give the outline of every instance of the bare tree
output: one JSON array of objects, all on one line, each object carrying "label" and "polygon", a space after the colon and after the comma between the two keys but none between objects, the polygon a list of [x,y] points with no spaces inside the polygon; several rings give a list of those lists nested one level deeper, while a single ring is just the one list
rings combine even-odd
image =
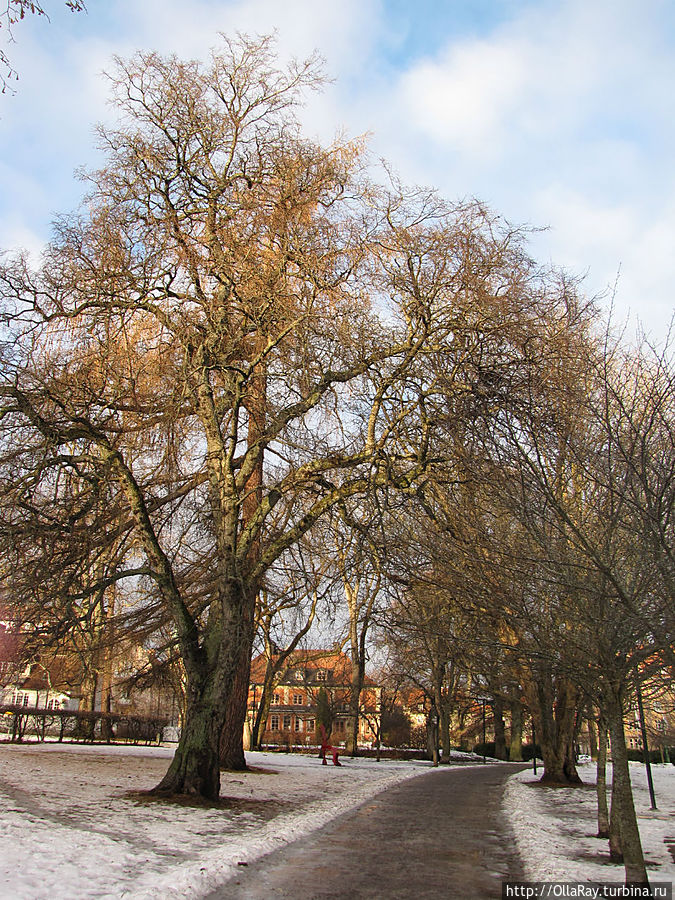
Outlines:
[{"label": "bare tree", "polygon": [[[443,354],[457,367],[465,324],[455,308],[494,284],[507,282],[519,257],[518,243],[475,204],[448,207],[431,195],[376,189],[362,177],[360,145],[340,142],[326,149],[302,139],[293,111],[303,92],[321,81],[315,60],[278,69],[269,40],[241,39],[214,53],[210,67],[149,54],[122,63],[111,80],[121,125],[100,133],[109,162],[89,177],[91,193],[81,215],[62,219],[37,273],[21,257],[8,261],[0,273],[8,334],[3,356],[2,415],[4,461],[31,473],[38,458],[47,459],[55,478],[65,469],[82,470],[82,503],[103,483],[128,538],[124,564],[110,577],[124,579],[128,565],[172,622],[186,674],[186,718],[176,755],[158,790],[218,796],[221,739],[240,748],[257,596],[269,568],[336,504],[377,489],[409,492],[430,465],[428,399],[436,393]],[[36,507],[62,526],[59,490],[35,494]]]}]

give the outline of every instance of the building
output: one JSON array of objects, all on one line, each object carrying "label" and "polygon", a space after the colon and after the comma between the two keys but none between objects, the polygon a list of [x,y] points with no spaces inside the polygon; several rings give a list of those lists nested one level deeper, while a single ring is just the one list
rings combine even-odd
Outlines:
[{"label": "building", "polygon": [[[675,745],[675,690],[672,670],[664,669],[651,678],[646,680],[642,686],[644,719],[649,749],[653,751],[660,751],[663,758],[670,758],[670,751]],[[642,732],[637,701],[635,697],[625,719],[626,742],[628,749],[641,751],[643,746]]]},{"label": "building", "polygon": [[37,661],[26,661],[22,654],[21,633],[8,621],[0,622],[0,705],[19,706],[36,709],[77,709],[79,701],[75,688],[76,675],[66,663],[65,658],[57,657],[46,666]]},{"label": "building", "polygon": [[[345,653],[322,650],[303,650],[294,652],[282,665],[273,680],[271,701],[265,729],[262,736],[262,744],[275,746],[313,746],[320,742],[316,721],[317,700],[321,688],[325,691],[333,718],[332,742],[337,745],[345,745],[349,733],[351,682],[351,659]],[[375,742],[380,725],[380,708],[381,688],[370,678],[366,676],[360,698],[360,706],[358,741],[360,746],[370,746]],[[267,661],[263,654],[252,660],[248,700],[247,720],[245,728],[245,747],[248,742],[263,694]]]}]

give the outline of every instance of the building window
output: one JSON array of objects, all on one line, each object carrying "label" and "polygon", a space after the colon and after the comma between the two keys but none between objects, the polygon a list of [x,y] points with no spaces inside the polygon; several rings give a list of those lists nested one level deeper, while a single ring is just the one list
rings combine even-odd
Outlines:
[{"label": "building window", "polygon": [[300,719],[296,717],[295,720],[295,724],[294,728],[295,732],[300,732],[301,730],[301,721]]},{"label": "building window", "polygon": [[338,732],[344,732],[345,730],[345,721],[343,720],[338,720],[336,724]]},{"label": "building window", "polygon": [[305,726],[305,730],[309,732],[313,732],[315,729],[315,720],[312,718],[306,720]]},{"label": "building window", "polygon": [[287,714],[288,715],[284,715],[283,720],[283,729],[286,730],[290,730],[291,726],[291,716]]},{"label": "building window", "polygon": [[60,703],[58,699],[53,698],[48,701],[47,705],[47,709],[59,709],[60,707]]},{"label": "building window", "polygon": [[318,669],[316,675],[316,680],[318,681],[325,682],[327,679],[327,671],[324,669]]},{"label": "building window", "polygon": [[277,705],[281,704],[281,696],[279,692],[274,692],[273,696],[272,704]]},{"label": "building window", "polygon": [[29,696],[27,692],[23,697],[23,706],[26,707],[29,705]]},{"label": "building window", "polygon": [[279,731],[279,716],[275,714],[270,717],[270,730],[275,731]]},{"label": "building window", "polygon": [[23,701],[23,693],[19,691],[15,691],[14,694],[13,699],[12,701],[13,705],[21,705]]},{"label": "building window", "polygon": [[303,705],[304,701],[304,698],[302,694],[296,693],[293,696],[293,704],[296,705]]}]

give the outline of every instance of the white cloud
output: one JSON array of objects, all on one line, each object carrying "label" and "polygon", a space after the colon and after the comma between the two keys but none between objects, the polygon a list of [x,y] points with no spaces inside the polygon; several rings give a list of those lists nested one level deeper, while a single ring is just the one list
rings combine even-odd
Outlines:
[{"label": "white cloud", "polygon": [[436,185],[449,197],[477,195],[511,220],[550,228],[533,242],[533,252],[586,275],[588,293],[611,292],[618,274],[616,309],[639,315],[651,331],[662,329],[673,311],[672,285],[675,274],[675,181],[671,173],[675,130],[671,95],[675,72],[672,36],[665,26],[670,6],[658,0],[635,4],[627,0],[554,0],[520,6],[520,11],[485,35],[459,38],[451,34],[439,53],[413,62],[391,87],[389,103],[380,99],[375,109],[379,144],[387,147],[408,180]]},{"label": "white cloud", "polygon": [[[71,178],[74,167],[92,162],[92,125],[109,114],[105,104],[108,86],[98,73],[109,68],[113,52],[126,56],[139,47],[203,58],[218,41],[218,32],[268,33],[277,29],[279,54],[305,56],[316,48],[326,57],[328,74],[338,79],[323,95],[311,98],[303,117],[309,131],[328,139],[342,126],[352,135],[372,131],[374,152],[387,158],[407,181],[435,185],[449,197],[477,195],[512,221],[551,227],[535,246],[555,261],[589,273],[589,289],[595,291],[612,283],[621,263],[620,295],[643,314],[646,285],[658,317],[670,303],[664,285],[673,280],[671,242],[675,188],[671,172],[675,122],[670,113],[675,64],[671,38],[662,21],[670,6],[666,0],[548,0],[514,5],[512,17],[469,37],[449,34],[440,51],[396,65],[386,53],[400,40],[392,34],[402,22],[388,15],[388,0],[343,0],[338,4],[318,4],[310,0],[112,0],[101,10],[92,4],[89,16],[68,16],[61,25],[25,23],[12,55],[22,75],[16,98],[0,98],[0,132],[4,164],[0,169],[0,244],[13,234],[45,236],[52,213],[73,207],[82,188]],[[440,44],[429,20],[430,46]]]},{"label": "white cloud", "polygon": [[675,308],[672,286],[675,282],[675,202],[672,198],[660,211],[655,219],[649,211],[639,209],[633,204],[619,201],[603,205],[591,201],[582,194],[557,183],[534,198],[535,205],[551,222],[551,228],[533,241],[540,256],[585,277],[584,288],[590,295],[604,295],[603,303],[608,308],[611,302],[614,306],[614,315],[619,321],[639,319],[646,330],[657,339],[662,338]]},{"label": "white cloud", "polygon": [[[12,60],[21,75],[17,93],[0,98],[0,140],[3,146],[3,165],[0,169],[0,217],[11,214],[15,224],[12,233],[35,231],[47,237],[52,216],[75,207],[84,188],[72,177],[76,167],[94,165],[95,124],[112,116],[106,102],[110,87],[101,72],[113,70],[112,55],[129,56],[138,49],[152,49],[185,57],[207,58],[210,49],[220,43],[219,33],[246,32],[256,34],[276,32],[280,57],[307,56],[317,48],[327,57],[329,73],[342,66],[345,60],[357,67],[367,54],[376,29],[378,2],[347,0],[340,4],[315,5],[311,0],[241,0],[229,3],[206,0],[120,0],[105,9],[107,32],[96,29],[93,8],[90,16],[71,16],[48,23],[29,18],[23,25],[19,40],[13,47]],[[306,115],[314,130],[330,135],[336,126],[331,103],[313,102]]]},{"label": "white cloud", "polygon": [[444,59],[438,62],[424,61],[405,75],[401,82],[400,93],[403,106],[408,112],[408,120],[420,131],[467,154],[489,157],[497,153],[504,136],[505,127],[525,87],[527,72],[523,57],[515,45],[477,41],[470,44],[451,48]]},{"label": "white cloud", "polygon": [[354,63],[367,50],[376,19],[378,4],[372,0],[343,0],[338,4],[317,4],[311,0],[237,0],[233,2],[215,2],[211,0],[195,0],[187,4],[182,0],[146,0],[142,3],[126,1],[124,5],[131,21],[129,29],[143,45],[165,52],[175,52],[182,56],[203,58],[218,41],[220,32],[232,35],[237,31],[253,34],[268,34],[276,30],[280,52],[284,55],[306,56],[318,47],[333,63],[348,54]]},{"label": "white cloud", "polygon": [[531,6],[486,37],[449,41],[437,58],[420,60],[399,78],[396,104],[402,119],[418,137],[429,138],[442,144],[446,151],[469,157],[486,157],[492,164],[514,151],[525,152],[531,144],[542,146],[552,141],[572,142],[607,117],[626,120],[626,114],[640,116],[636,101],[657,107],[664,96],[663,76],[673,69],[669,49],[659,48],[658,19],[650,22],[648,9],[660,6],[656,0],[639,7],[621,3],[573,1]]}]

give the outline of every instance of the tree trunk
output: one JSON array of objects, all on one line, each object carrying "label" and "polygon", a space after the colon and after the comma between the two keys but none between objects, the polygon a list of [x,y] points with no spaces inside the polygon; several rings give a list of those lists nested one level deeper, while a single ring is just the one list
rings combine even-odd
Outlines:
[{"label": "tree trunk", "polygon": [[243,729],[246,716],[250,677],[251,660],[255,622],[255,607],[257,592],[251,591],[249,596],[243,600],[241,610],[241,622],[237,661],[232,685],[227,700],[225,718],[220,737],[220,768],[244,772],[247,768],[243,744]]},{"label": "tree trunk", "polygon": [[608,838],[609,842],[609,851],[610,859],[616,863],[623,863],[623,854],[621,848],[620,819],[618,809],[618,803],[615,803],[614,784],[613,780],[612,787],[609,832]]},{"label": "tree trunk", "polygon": [[438,740],[438,720],[437,715],[433,709],[427,716],[426,727],[427,748],[428,758],[432,760],[433,765],[436,767],[439,763]]},{"label": "tree trunk", "polygon": [[648,884],[648,880],[644,860],[631,787],[623,720],[623,707],[620,697],[613,697],[607,705],[606,711],[610,735],[613,767],[612,814],[616,812],[618,819],[619,831],[627,884]]},{"label": "tree trunk", "polygon": [[597,759],[599,751],[599,738],[596,729],[596,725],[593,719],[589,717],[587,721],[589,736],[589,752],[592,759]]},{"label": "tree trunk", "polygon": [[225,718],[220,738],[220,768],[238,771],[243,771],[247,769],[243,741],[244,723],[246,716],[250,674],[252,635],[249,644],[241,648],[241,652],[231,690],[227,702]]},{"label": "tree trunk", "polygon": [[[251,661],[255,624],[255,608],[257,597],[257,589],[242,592],[242,608],[240,620],[241,629],[239,637],[238,657],[234,679],[227,701],[225,719],[220,737],[220,764],[222,768],[239,771],[247,769],[243,743],[243,731],[247,710]],[[267,382],[265,370],[261,366],[251,377],[248,395],[243,403],[248,413],[247,452],[258,452],[257,462],[247,481],[242,504],[242,530],[250,522],[262,501],[263,491],[264,453],[259,444],[265,430]],[[260,558],[260,539],[259,534],[250,549],[247,560],[249,565],[254,566]]]},{"label": "tree trunk", "polygon": [[[96,696],[98,688],[98,674],[95,670],[91,669],[86,673],[81,686],[82,694],[79,706],[80,710],[93,713],[96,706]],[[81,722],[80,727],[84,739],[93,743],[95,732],[95,718],[93,716]]]},{"label": "tree trunk", "polygon": [[495,757],[500,760],[507,760],[504,716],[503,718],[504,706],[503,699],[499,694],[495,694],[492,704],[493,708],[493,726],[495,741]]},{"label": "tree trunk", "polygon": [[101,673],[101,711],[105,714],[101,722],[101,736],[104,741],[109,742],[113,741],[113,734],[112,725],[109,717],[112,711],[113,663],[113,652],[115,644],[115,637],[112,624],[114,612],[114,591],[111,591],[109,605],[104,614],[103,636],[104,642],[101,652],[103,656],[103,661]]},{"label": "tree trunk", "polygon": [[567,682],[555,684],[546,672],[538,672],[534,674],[535,682],[528,690],[531,712],[536,725],[537,736],[544,764],[544,772],[541,779],[543,783],[562,784],[577,784],[582,782],[576,770],[574,758],[574,742],[576,695],[571,685]]},{"label": "tree trunk", "polygon": [[437,712],[436,741],[436,746],[437,752],[439,741],[442,748],[442,759],[444,763],[449,763],[450,759],[450,751],[449,718],[446,701],[443,695],[442,687],[445,679],[445,666],[434,669],[432,674],[433,684],[434,705]]},{"label": "tree trunk", "polygon": [[360,658],[358,642],[353,634],[351,644],[352,650],[351,671],[350,675],[351,679],[349,703],[350,707],[350,715],[348,723],[348,731],[346,743],[346,753],[355,758],[358,754],[358,738],[360,711],[360,699],[363,682],[363,666]]},{"label": "tree trunk", "polygon": [[608,838],[610,834],[609,815],[608,809],[606,777],[607,745],[607,726],[601,717],[598,724],[597,759],[597,781],[596,785],[597,797],[598,825],[597,837]]},{"label": "tree trunk", "polygon": [[343,585],[349,613],[349,634],[351,657],[349,709],[348,733],[346,737],[346,752],[354,758],[358,752],[358,737],[360,710],[360,701],[365,675],[365,633],[359,634],[359,605],[358,600],[360,588],[360,582],[358,578],[352,584],[343,576]]},{"label": "tree trunk", "polygon": [[541,781],[560,784],[567,783],[563,768],[563,753],[559,744],[553,711],[552,687],[545,678],[538,678],[531,687],[530,706],[533,721],[536,726],[537,739],[544,765],[544,770]]},{"label": "tree trunk", "polygon": [[211,676],[200,692],[192,684],[188,688],[188,699],[185,723],[181,733],[181,737],[172,762],[166,774],[153,793],[171,795],[184,794],[200,796],[210,800],[217,800],[220,792],[220,737],[225,717],[226,700],[217,677]]},{"label": "tree trunk", "polygon": [[450,711],[448,707],[448,702],[441,703],[439,721],[440,737],[440,741],[442,749],[442,760],[444,764],[449,764],[451,760],[450,721]]},{"label": "tree trunk", "polygon": [[510,744],[509,759],[513,762],[518,761],[522,761],[522,744],[523,722],[523,710],[521,701],[513,700],[510,705],[510,715],[511,725]]},{"label": "tree trunk", "polygon": [[273,674],[268,678],[268,671],[272,671],[272,665],[270,660],[268,660],[260,701],[257,710],[256,709],[251,739],[251,750],[259,750],[262,744],[262,740],[268,720],[271,706],[274,695],[274,678]]},{"label": "tree trunk", "polygon": [[185,653],[186,685],[186,712],[184,724],[174,758],[166,774],[153,793],[164,794],[192,794],[214,801],[219,797],[221,740],[227,722],[230,730],[225,740],[226,751],[243,754],[243,727],[246,710],[246,694],[241,704],[241,685],[248,686],[255,591],[244,586],[238,578],[227,578],[217,603],[213,603],[202,646],[186,646],[190,651]]}]

